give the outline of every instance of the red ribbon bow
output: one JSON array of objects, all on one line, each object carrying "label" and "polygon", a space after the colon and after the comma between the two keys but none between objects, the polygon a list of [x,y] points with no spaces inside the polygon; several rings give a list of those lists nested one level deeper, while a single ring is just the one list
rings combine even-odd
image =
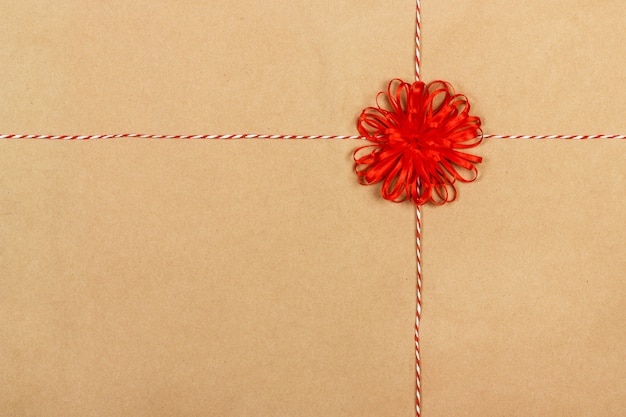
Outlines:
[{"label": "red ribbon bow", "polygon": [[[465,95],[457,94],[447,82],[437,81],[427,84],[419,81],[409,84],[395,78],[389,84],[387,93],[379,92],[376,101],[378,107],[368,107],[359,115],[358,128],[361,135],[376,145],[361,146],[354,152],[355,170],[361,184],[372,185],[382,181],[382,197],[395,203],[410,199],[414,204],[420,205],[430,202],[437,205],[456,200],[457,192],[454,181],[471,182],[477,178],[478,172],[475,164],[480,163],[482,158],[459,150],[476,147],[482,140],[481,120],[477,117],[469,115],[470,105]],[[386,101],[386,109],[380,103],[381,95]],[[371,152],[362,155],[366,149]]]}]

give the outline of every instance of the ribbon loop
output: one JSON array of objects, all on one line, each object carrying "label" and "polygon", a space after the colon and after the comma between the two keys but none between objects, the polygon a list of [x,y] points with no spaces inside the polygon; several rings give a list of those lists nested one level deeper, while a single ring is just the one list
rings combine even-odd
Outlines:
[{"label": "ribbon loop", "polygon": [[[395,79],[389,83],[387,91],[378,93],[375,106],[364,109],[359,117],[357,126],[361,135],[375,144],[358,148],[354,153],[355,171],[361,184],[370,185],[382,182],[381,193],[384,199],[396,202],[411,200],[416,206],[430,203],[439,205],[456,200],[457,194],[455,181],[472,182],[477,178],[478,172],[476,165],[482,161],[481,157],[464,151],[481,143],[483,137],[480,118],[470,115],[470,105],[466,96],[455,93],[451,85],[443,81],[435,81],[429,84],[418,81],[411,84]],[[364,148],[370,152],[363,154]]]}]

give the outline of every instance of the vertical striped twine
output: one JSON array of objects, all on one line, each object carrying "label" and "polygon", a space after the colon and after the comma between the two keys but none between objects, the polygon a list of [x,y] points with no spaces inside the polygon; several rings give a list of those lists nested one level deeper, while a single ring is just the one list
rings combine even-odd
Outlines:
[{"label": "vertical striped twine", "polygon": [[421,58],[420,54],[421,40],[421,0],[416,0],[416,19],[415,24],[416,28],[415,35],[415,70],[416,78],[415,76],[416,81],[420,81],[420,68]]},{"label": "vertical striped twine", "polygon": [[415,334],[416,376],[416,417],[421,417],[421,364],[419,340],[419,329],[421,314],[421,290],[422,282],[421,259],[421,210],[420,206],[416,206],[416,263],[417,279],[416,302]]},{"label": "vertical striped twine", "polygon": [[[416,417],[421,417],[421,364],[419,340],[419,329],[421,314],[421,288],[422,284],[421,261],[421,209],[419,205],[416,206],[416,275],[417,279],[416,300],[415,335],[415,349],[416,363],[415,367],[416,373],[416,385],[415,389],[416,393],[415,403],[416,413]],[[416,28],[415,35],[415,80],[420,81],[420,66],[421,58],[420,54],[421,38],[421,0],[416,0],[416,19],[415,24]]]}]

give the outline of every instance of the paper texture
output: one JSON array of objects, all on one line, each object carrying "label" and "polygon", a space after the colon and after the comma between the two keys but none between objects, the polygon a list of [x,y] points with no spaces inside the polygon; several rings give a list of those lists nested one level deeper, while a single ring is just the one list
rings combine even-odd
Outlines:
[{"label": "paper texture", "polygon": [[[617,140],[570,141],[487,140],[479,151],[484,158],[478,182],[462,188],[460,200],[444,207],[426,207],[423,214],[424,313],[421,339],[423,363],[423,415],[538,416],[617,416],[626,409],[624,311],[626,304],[624,249],[626,245],[626,142]],[[626,132],[626,100],[618,92],[626,88],[626,79],[622,62],[626,52],[625,10],[622,1],[605,1],[592,5],[581,1],[469,2],[447,0],[423,2],[423,73],[426,78],[445,78],[467,94],[483,121],[486,134],[593,134]]]},{"label": "paper texture", "polygon": [[0,398],[4,415],[169,415],[331,415],[409,413],[412,407],[413,353],[412,323],[414,300],[414,267],[410,207],[397,207],[391,217],[388,204],[353,183],[348,160],[352,143],[336,141],[184,141],[117,140],[97,142],[0,141],[2,160],[2,294],[0,335],[2,341]]},{"label": "paper texture", "polygon": [[[415,260],[413,208],[380,200],[377,188],[357,186],[350,157],[357,141],[192,141],[126,139],[82,142],[0,140],[0,415],[77,416],[126,415],[413,416]],[[393,77],[413,79],[415,3],[411,1],[363,2],[225,2],[29,0],[17,3],[2,1],[0,101],[0,133],[85,134],[123,133],[188,134],[355,134],[356,116]],[[424,311],[422,325],[423,415],[617,416],[626,405],[623,325],[625,224],[626,146],[625,141],[488,141],[476,151],[485,158],[478,182],[460,186],[460,200],[443,207],[426,207],[423,214]],[[445,79],[467,95],[488,134],[584,134],[625,132],[624,73],[620,66],[625,53],[624,9],[618,0],[589,5],[580,1],[508,2],[422,1],[422,73],[424,80]]]},{"label": "paper texture", "polygon": [[[415,263],[413,209],[386,204],[373,188],[359,187],[352,172],[351,152],[359,143],[335,141],[168,141],[116,140],[80,142],[0,141],[0,211],[0,415],[77,416],[131,415],[136,416],[208,415],[227,416],[409,415],[413,410]],[[413,6],[404,2],[364,5],[357,2],[278,2],[82,1],[3,2],[0,132],[66,134],[126,132],[170,134],[213,133],[355,134],[355,118],[392,76],[411,76]]]}]

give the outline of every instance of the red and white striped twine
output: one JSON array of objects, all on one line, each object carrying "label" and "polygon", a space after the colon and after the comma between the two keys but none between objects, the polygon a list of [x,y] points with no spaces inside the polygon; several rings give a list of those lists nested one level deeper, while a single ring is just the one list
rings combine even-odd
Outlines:
[{"label": "red and white striped twine", "polygon": [[[416,208],[416,276],[417,280],[416,293],[415,338],[415,355],[416,359],[415,366],[415,379],[416,383],[415,388],[415,405],[416,417],[421,417],[421,364],[419,338],[419,333],[421,314],[421,290],[422,284],[421,261],[421,208],[418,204]],[[420,81],[420,73],[421,55],[420,51],[421,45],[421,0],[416,0],[415,38],[415,80]]]},{"label": "red and white striped twine", "polygon": [[421,364],[419,338],[419,331],[421,315],[421,294],[422,282],[421,259],[421,210],[420,206],[416,206],[416,267],[417,273],[416,306],[415,329],[415,349],[416,363],[415,367],[416,373],[416,416],[420,417],[421,411]]},{"label": "red and white striped twine", "polygon": [[[89,135],[46,135],[24,134],[0,134],[0,139],[38,139],[61,140],[85,140],[127,138],[168,139],[314,139],[365,140],[365,138],[359,135],[278,135],[256,134],[236,134],[172,135],[136,134],[111,134]],[[486,134],[482,137],[489,139],[570,139],[574,140],[597,139],[626,139],[626,135],[604,135],[600,134],[592,135],[502,135]]]},{"label": "red and white striped twine", "polygon": [[0,139],[39,139],[62,140],[86,140],[103,139],[126,138],[166,139],[365,139],[358,135],[351,136],[343,135],[278,135],[256,134],[226,134],[218,135],[214,134],[208,135],[162,135],[140,134],[116,134],[94,135],[35,135],[13,134],[2,134]]},{"label": "red and white striped twine", "polygon": [[416,27],[415,34],[415,76],[416,74],[415,80],[418,81],[420,80],[420,71],[421,55],[420,51],[421,45],[421,0],[416,0],[416,16],[415,27]]},{"label": "red and white striped twine", "polygon": [[571,139],[575,140],[596,139],[626,139],[626,135],[500,135],[486,134],[482,137],[492,139]]}]

